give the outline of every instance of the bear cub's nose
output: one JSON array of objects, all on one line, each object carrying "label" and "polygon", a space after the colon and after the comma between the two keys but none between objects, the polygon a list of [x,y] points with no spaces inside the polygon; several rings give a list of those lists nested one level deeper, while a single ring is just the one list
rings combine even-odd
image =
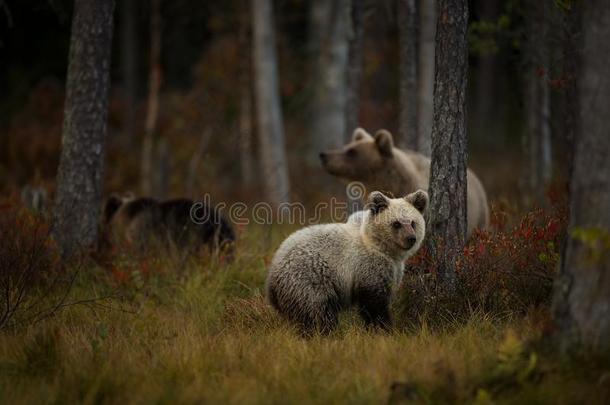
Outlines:
[{"label": "bear cub's nose", "polygon": [[324,163],[326,163],[327,156],[326,153],[322,152],[319,153],[320,160]]},{"label": "bear cub's nose", "polygon": [[407,248],[411,248],[415,243],[416,241],[416,237],[413,235],[406,237],[406,244]]}]

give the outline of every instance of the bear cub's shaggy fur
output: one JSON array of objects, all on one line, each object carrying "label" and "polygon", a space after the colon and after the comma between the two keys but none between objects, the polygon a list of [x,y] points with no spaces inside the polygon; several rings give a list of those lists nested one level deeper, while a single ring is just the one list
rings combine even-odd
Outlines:
[{"label": "bear cub's shaggy fur", "polygon": [[296,324],[306,333],[317,330],[327,334],[336,327],[340,310],[356,305],[365,324],[385,328],[391,325],[389,306],[394,290],[401,282],[404,270],[404,261],[418,250],[425,235],[425,223],[423,215],[428,205],[428,196],[425,191],[419,190],[402,198],[392,199],[377,191],[370,194],[367,205],[367,210],[352,214],[346,223],[325,224],[308,227],[294,233],[281,244],[272,261],[267,278],[267,296],[273,307],[281,314]]}]

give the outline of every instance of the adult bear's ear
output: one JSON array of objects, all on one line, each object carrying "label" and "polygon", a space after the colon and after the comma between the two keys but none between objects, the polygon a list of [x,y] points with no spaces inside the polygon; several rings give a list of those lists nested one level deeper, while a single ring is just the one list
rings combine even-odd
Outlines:
[{"label": "adult bear's ear", "polygon": [[372,140],[373,138],[367,131],[360,127],[359,127],[354,130],[352,137],[352,141],[356,142],[357,141],[365,140],[370,139]]},{"label": "adult bear's ear", "polygon": [[429,201],[429,197],[427,191],[419,190],[406,196],[405,200],[411,204],[423,215],[426,211],[428,207]]},{"label": "adult bear's ear", "polygon": [[374,138],[375,139],[375,143],[378,149],[383,156],[388,157],[393,157],[393,146],[394,148],[393,138],[390,132],[386,130],[382,129],[377,131]]},{"label": "adult bear's ear", "polygon": [[382,193],[378,191],[374,191],[369,195],[367,203],[367,208],[371,210],[372,215],[378,214],[384,210],[389,206],[389,201],[387,197]]},{"label": "adult bear's ear", "polygon": [[123,204],[123,199],[116,194],[111,194],[108,198],[105,203],[103,209],[103,214],[104,223],[109,223],[114,215]]}]

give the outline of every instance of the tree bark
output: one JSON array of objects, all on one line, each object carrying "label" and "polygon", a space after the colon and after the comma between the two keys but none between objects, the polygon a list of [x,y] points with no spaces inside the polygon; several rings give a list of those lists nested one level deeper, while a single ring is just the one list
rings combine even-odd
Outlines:
[{"label": "tree bark", "polygon": [[137,23],[136,4],[135,0],[122,0],[122,57],[123,85],[124,89],[126,106],[124,120],[124,129],[131,148],[135,148],[136,114],[137,92],[137,31],[136,27]]},{"label": "tree bark", "polygon": [[54,218],[53,233],[63,256],[71,256],[81,249],[94,246],[98,237],[98,224],[102,193],[109,88],[114,4],[114,0],[76,0],[74,6],[68,70],[67,77],[61,155],[57,178],[57,188]]},{"label": "tree bark", "polygon": [[579,116],[580,112],[578,84],[577,78],[578,72],[578,62],[580,58],[579,53],[582,47],[581,40],[581,21],[582,17],[581,12],[581,7],[578,5],[565,12],[563,22],[563,39],[562,44],[563,56],[562,60],[563,70],[563,78],[566,82],[566,86],[562,95],[563,118],[562,133],[566,146],[566,150],[565,159],[568,163],[565,173],[571,178],[574,159],[573,155],[575,135],[578,129]]},{"label": "tree bark", "polygon": [[418,82],[418,31],[418,9],[416,0],[398,0],[397,5],[399,40],[400,77],[399,90],[399,103],[400,107],[399,116],[398,144],[412,150],[418,150],[419,145],[417,92]]},{"label": "tree bark", "polygon": [[528,39],[525,52],[528,67],[526,84],[527,88],[525,94],[527,98],[525,103],[527,110],[527,151],[529,158],[529,186],[532,193],[542,200],[545,186],[550,181],[552,174],[552,161],[550,115],[550,91],[548,83],[549,61],[549,53],[547,39],[547,6],[544,1],[528,3]]},{"label": "tree bark", "polygon": [[417,126],[419,134],[417,151],[429,157],[431,153],[431,136],[434,108],[434,100],[433,96],[435,83],[435,50],[436,44],[435,39],[437,23],[436,15],[437,7],[436,1],[432,0],[421,0],[419,10],[420,25],[419,36],[420,40],[419,44],[418,85],[417,105],[418,107],[418,121]]},{"label": "tree bark", "polygon": [[250,0],[242,0],[240,4],[243,8],[238,40],[240,49],[244,50],[240,57],[241,61],[239,71],[240,98],[239,103],[240,107],[239,114],[239,145],[241,177],[244,188],[252,187],[254,180],[254,175],[255,171],[254,167],[252,137],[252,67],[250,53],[246,51],[252,49],[250,15]]},{"label": "tree bark", "polygon": [[144,140],[142,150],[141,173],[141,190],[143,195],[147,196],[151,196],[155,190],[155,182],[153,170],[153,161],[155,149],[155,139],[157,127],[159,104],[159,96],[162,78],[161,73],[161,0],[151,0],[151,18],[150,33],[151,37],[148,98]]},{"label": "tree bark", "polygon": [[360,88],[363,64],[364,21],[364,17],[365,9],[364,0],[351,0],[351,22],[349,32],[349,43],[347,73],[347,90],[346,113],[346,119],[344,141],[348,141],[353,130],[359,126],[360,96]]},{"label": "tree bark", "polygon": [[[475,119],[474,126],[475,134],[470,134],[484,141],[486,145],[493,146],[499,148],[501,144],[501,130],[498,120],[498,112],[501,110],[495,102],[498,92],[498,58],[497,53],[479,54],[478,61],[478,68],[475,77],[476,93],[474,101],[476,110],[471,118]],[[486,0],[480,3],[480,20],[494,23],[498,18],[499,6],[498,0]]]},{"label": "tree bark", "polygon": [[434,94],[434,120],[432,132],[432,156],[430,180],[430,245],[433,256],[438,260],[439,274],[443,284],[449,291],[455,287],[456,261],[463,251],[467,228],[467,212],[466,208],[467,184],[466,90],[468,67],[468,44],[467,40],[468,10],[467,0],[439,0],[436,42],[436,72]]},{"label": "tree bark", "polygon": [[[350,0],[313,0],[311,6],[311,13],[310,30],[316,33],[315,37],[319,42],[315,44],[317,48],[313,100],[311,108],[311,139],[315,141],[312,149],[317,152],[330,148],[335,148],[342,145],[346,135],[345,120],[347,97],[347,82],[346,78],[348,57],[348,25],[350,10]],[[316,152],[312,156],[317,156]]]},{"label": "tree bark", "polygon": [[255,87],[259,142],[265,192],[268,200],[276,205],[289,200],[289,185],[288,170],[284,140],[284,132],[280,99],[275,44],[274,26],[271,0],[252,0],[253,28],[253,63],[255,74]]},{"label": "tree bark", "polygon": [[555,287],[554,310],[561,346],[565,349],[571,349],[581,345],[587,348],[606,350],[610,349],[610,175],[610,138],[608,131],[610,120],[608,109],[610,102],[610,79],[607,74],[610,58],[610,9],[606,0],[591,0],[579,4],[583,9],[582,29],[584,42],[579,88],[580,119],[577,126],[573,173],[570,186],[570,219],[567,242]]}]

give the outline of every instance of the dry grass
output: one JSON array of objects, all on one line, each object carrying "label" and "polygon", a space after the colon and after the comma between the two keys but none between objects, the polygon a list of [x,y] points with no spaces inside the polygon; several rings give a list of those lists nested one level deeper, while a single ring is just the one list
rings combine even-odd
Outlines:
[{"label": "dry grass", "polygon": [[353,314],[345,314],[337,331],[329,337],[302,338],[273,312],[262,297],[266,260],[288,229],[275,229],[272,234],[263,235],[264,230],[252,227],[242,237],[235,262],[228,265],[191,261],[181,266],[166,262],[167,271],[163,274],[137,272],[132,264],[117,264],[132,273],[118,282],[111,271],[93,266],[77,282],[71,298],[101,296],[116,288],[124,296],[106,305],[70,306],[52,318],[30,327],[0,333],[0,403],[237,403],[383,403],[391,399],[429,403],[484,402],[491,398],[497,403],[602,403],[609,399],[607,382],[598,382],[610,365],[599,360],[586,363],[560,358],[546,347],[540,332],[545,318],[543,309],[525,317],[499,320],[490,315],[475,313],[466,322],[432,330],[423,324],[413,331],[395,331],[387,334],[365,330]]}]

